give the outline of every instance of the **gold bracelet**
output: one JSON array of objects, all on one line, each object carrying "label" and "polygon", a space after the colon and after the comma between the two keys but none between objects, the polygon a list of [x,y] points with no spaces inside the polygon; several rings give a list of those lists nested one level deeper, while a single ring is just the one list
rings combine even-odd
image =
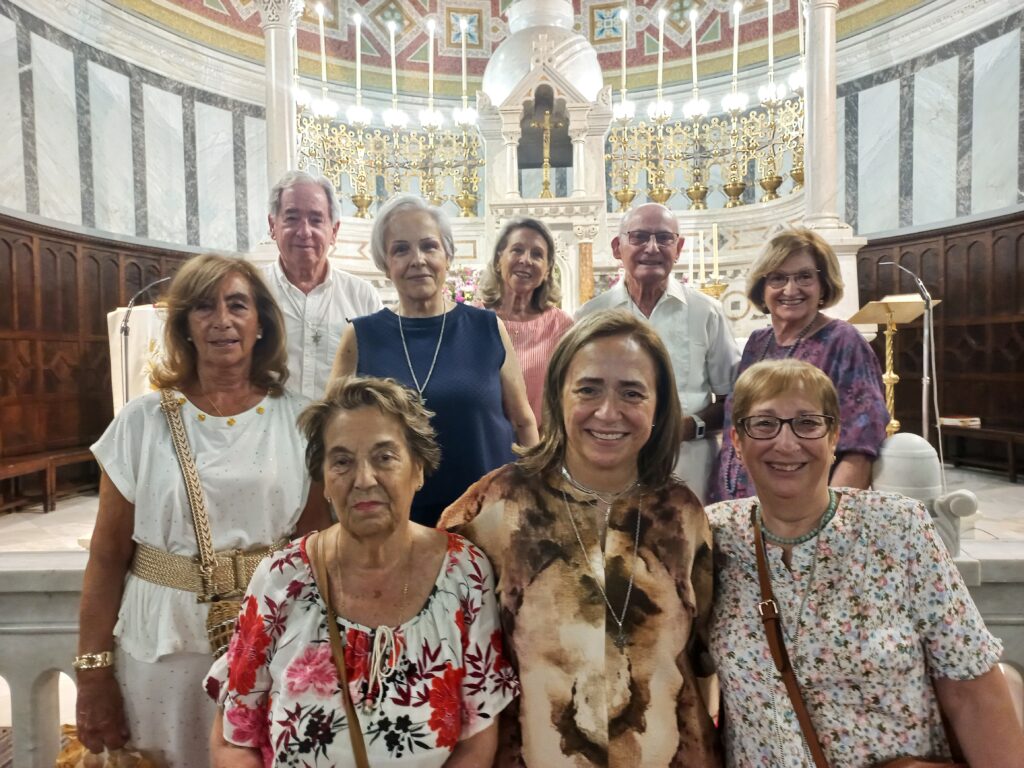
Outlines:
[{"label": "gold bracelet", "polygon": [[113,664],[113,654],[110,650],[97,653],[87,653],[75,656],[72,665],[75,670],[87,670],[111,667]]}]

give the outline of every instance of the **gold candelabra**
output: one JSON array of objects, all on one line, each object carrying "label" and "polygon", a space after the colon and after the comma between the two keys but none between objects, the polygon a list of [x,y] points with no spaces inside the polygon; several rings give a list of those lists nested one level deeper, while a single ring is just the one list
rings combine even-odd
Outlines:
[{"label": "gold candelabra", "polygon": [[[725,208],[744,205],[743,195],[750,186],[757,184],[763,189],[762,203],[778,198],[785,170],[793,180],[793,192],[802,188],[804,176],[804,102],[802,93],[798,92],[785,99],[770,95],[749,111],[735,103],[724,115],[707,116],[707,102],[700,102],[696,95],[687,107],[691,111],[684,119],[672,121],[664,112],[655,112],[646,120],[634,120],[631,113],[624,110],[618,114],[608,138],[606,161],[610,166],[613,196],[619,203],[619,211],[627,211],[638,194],[642,174],[646,182],[646,195],[649,200],[664,203],[677,192],[688,197],[690,210],[706,210],[715,167],[722,182],[720,187],[727,199]],[[685,180],[681,187],[673,186],[677,175]],[[693,109],[690,104],[704,105]]]},{"label": "gold candelabra", "polygon": [[449,199],[459,206],[459,217],[477,216],[480,170],[484,164],[479,133],[474,123],[464,122],[447,129],[438,121],[411,128],[395,123],[385,127],[372,127],[364,123],[351,120],[347,123],[303,109],[298,114],[299,168],[314,169],[332,181],[340,195],[347,196],[356,208],[356,217],[369,218],[371,207],[379,195],[382,202],[394,194],[417,191],[434,206]]}]

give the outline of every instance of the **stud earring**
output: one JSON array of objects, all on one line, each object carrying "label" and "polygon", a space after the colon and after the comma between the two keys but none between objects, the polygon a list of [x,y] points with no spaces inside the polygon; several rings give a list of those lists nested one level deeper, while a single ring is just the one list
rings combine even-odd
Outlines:
[{"label": "stud earring", "polygon": [[189,343],[193,343],[193,340],[191,336],[187,336],[186,339]]},{"label": "stud earring", "polygon": [[258,332],[256,339],[259,340],[263,338],[263,336],[262,332]]}]

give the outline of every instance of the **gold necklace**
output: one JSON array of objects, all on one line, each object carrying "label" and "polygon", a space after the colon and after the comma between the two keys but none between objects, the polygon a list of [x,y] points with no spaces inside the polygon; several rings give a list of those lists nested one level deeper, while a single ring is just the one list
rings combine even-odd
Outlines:
[{"label": "gold necklace", "polygon": [[[202,395],[212,407],[213,409],[220,418],[226,418],[217,406],[210,395],[202,388]],[[228,426],[235,426],[236,420],[232,417],[227,417],[226,422]]]}]

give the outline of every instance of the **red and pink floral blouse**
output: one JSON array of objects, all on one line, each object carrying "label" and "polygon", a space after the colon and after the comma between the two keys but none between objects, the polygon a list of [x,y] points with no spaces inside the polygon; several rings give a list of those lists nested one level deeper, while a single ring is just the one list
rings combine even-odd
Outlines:
[{"label": "red and pink floral blouse", "polygon": [[[345,658],[349,685],[372,766],[442,766],[458,742],[484,730],[519,692],[519,682],[504,656],[491,566],[481,551],[460,536],[449,534],[448,549],[433,589],[421,611],[412,619],[394,628],[384,675],[370,680],[376,630],[339,618],[339,629],[346,639]],[[252,578],[228,653],[214,664],[206,683],[208,691],[223,707],[223,732],[228,742],[261,750],[266,766],[335,766],[351,764],[351,752],[347,721],[329,643],[324,602],[315,585],[303,539],[265,559]]]}]

